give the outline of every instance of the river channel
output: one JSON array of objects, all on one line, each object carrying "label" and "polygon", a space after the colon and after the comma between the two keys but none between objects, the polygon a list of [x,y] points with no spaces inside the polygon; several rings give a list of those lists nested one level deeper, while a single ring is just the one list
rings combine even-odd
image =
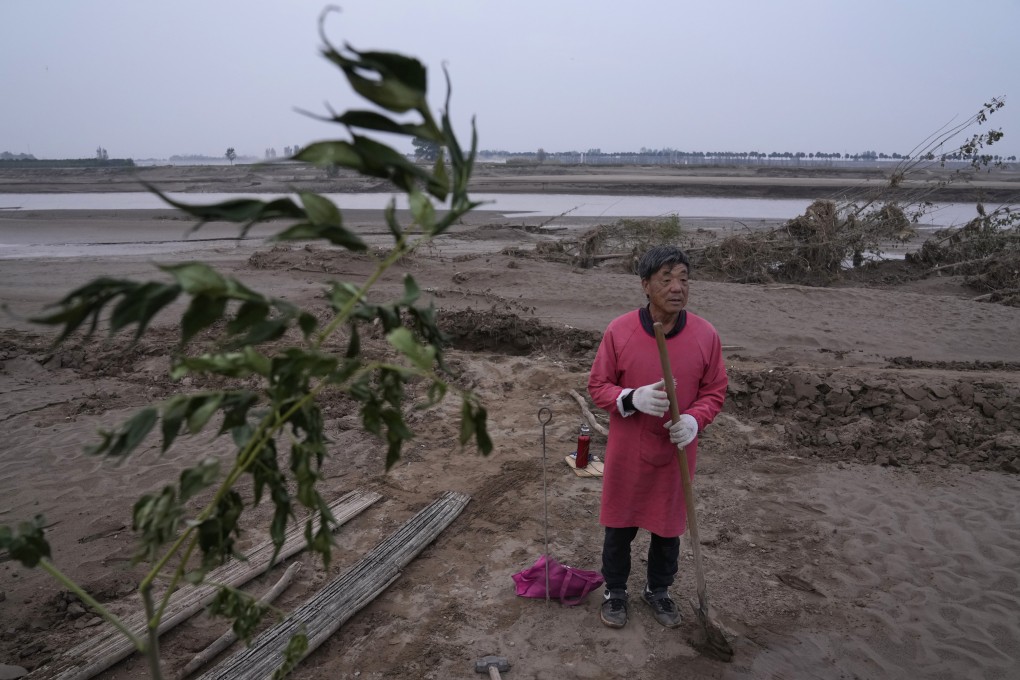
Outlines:
[{"label": "river channel", "polygon": [[[514,216],[552,217],[565,214],[575,217],[654,217],[674,214],[681,218],[786,219],[803,213],[812,199],[772,199],[599,195],[544,194],[472,194],[472,198],[486,202],[478,209]],[[158,196],[143,192],[119,193],[50,193],[0,194],[0,210],[124,210],[157,209],[168,207]],[[953,203],[935,205],[918,221],[921,226],[939,227],[960,225],[976,215],[974,204]],[[383,193],[343,193],[326,195],[343,209],[383,209],[394,196]],[[268,194],[216,193],[176,193],[169,196],[182,202],[207,204],[245,197],[269,200],[277,196]],[[397,195],[397,208],[406,208],[406,198]]]}]

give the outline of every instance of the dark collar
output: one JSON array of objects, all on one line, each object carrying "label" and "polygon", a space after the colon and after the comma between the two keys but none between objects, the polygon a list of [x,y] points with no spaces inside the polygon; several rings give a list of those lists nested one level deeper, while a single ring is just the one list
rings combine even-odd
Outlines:
[{"label": "dark collar", "polygon": [[[639,310],[640,321],[643,328],[649,335],[654,337],[654,323],[648,306]],[[676,323],[672,329],[665,333],[665,337],[668,339],[673,337],[680,333],[684,328],[686,324],[686,310],[681,310]]]}]

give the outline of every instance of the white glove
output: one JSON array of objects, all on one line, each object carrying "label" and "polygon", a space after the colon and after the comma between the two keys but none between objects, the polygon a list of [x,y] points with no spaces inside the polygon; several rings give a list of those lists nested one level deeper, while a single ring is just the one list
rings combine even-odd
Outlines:
[{"label": "white glove", "polygon": [[698,432],[698,424],[695,418],[688,414],[681,414],[676,423],[665,423],[663,426],[669,429],[670,442],[678,446],[686,446],[694,440]]},{"label": "white glove", "polygon": [[632,403],[637,410],[656,417],[662,417],[669,407],[668,395],[664,389],[664,380],[661,380],[656,383],[640,387],[635,390],[633,394]]}]

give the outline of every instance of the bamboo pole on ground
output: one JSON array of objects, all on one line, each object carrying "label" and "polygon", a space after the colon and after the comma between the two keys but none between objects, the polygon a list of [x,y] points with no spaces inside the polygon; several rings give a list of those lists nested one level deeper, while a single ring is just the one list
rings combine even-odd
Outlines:
[{"label": "bamboo pole on ground", "polygon": [[330,581],[314,596],[284,620],[256,637],[248,648],[240,651],[203,676],[200,680],[259,680],[272,677],[285,660],[284,653],[292,637],[300,633],[306,634],[308,645],[301,658],[307,657],[356,613],[398,578],[401,570],[438,536],[461,512],[471,499],[465,493],[448,492],[418,513],[342,575]]},{"label": "bamboo pole on ground", "polygon": [[[205,583],[196,586],[186,585],[172,595],[158,629],[160,635],[189,618],[208,605],[216,595],[217,587],[209,583],[221,584],[236,588],[305,548],[304,524],[296,524],[287,530],[283,546],[273,561],[273,555],[275,548],[271,540],[266,540],[248,554],[245,561],[234,560],[210,572]],[[136,651],[131,641],[111,624],[106,623],[99,632],[59,655],[51,662],[39,668],[31,674],[31,680],[88,680]],[[381,498],[376,492],[353,491],[330,504],[330,510],[340,526]],[[147,626],[144,612],[140,611],[123,619],[125,626],[140,637],[147,634]]]}]

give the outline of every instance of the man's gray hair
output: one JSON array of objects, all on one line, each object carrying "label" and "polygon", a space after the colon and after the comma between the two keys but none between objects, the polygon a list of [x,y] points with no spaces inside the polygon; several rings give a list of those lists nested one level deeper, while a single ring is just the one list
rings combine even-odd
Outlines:
[{"label": "man's gray hair", "polygon": [[682,264],[686,266],[689,273],[691,269],[689,257],[682,249],[674,245],[660,245],[652,248],[642,255],[637,266],[638,274],[642,280],[648,280],[665,265],[673,267]]}]

